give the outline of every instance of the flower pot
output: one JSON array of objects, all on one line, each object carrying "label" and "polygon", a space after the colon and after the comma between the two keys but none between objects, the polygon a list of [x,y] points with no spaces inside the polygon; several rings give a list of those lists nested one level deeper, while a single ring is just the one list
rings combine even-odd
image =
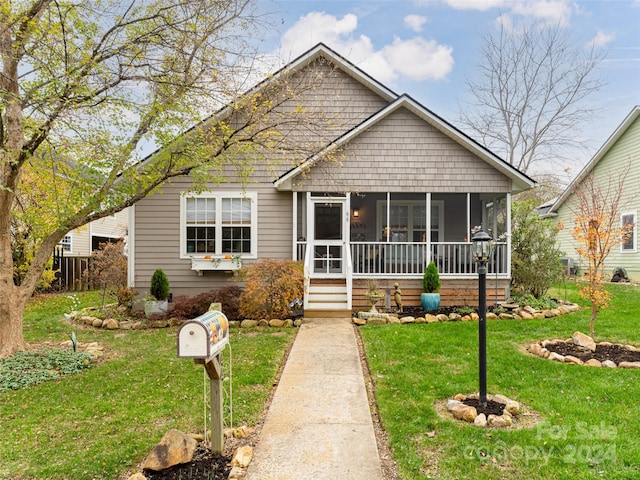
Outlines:
[{"label": "flower pot", "polygon": [[435,311],[439,309],[440,301],[440,293],[421,293],[421,303],[423,310],[428,311]]},{"label": "flower pot", "polygon": [[145,310],[145,317],[149,317],[155,314],[161,314],[161,315],[166,313],[168,309],[168,301],[167,299],[159,301],[145,301],[144,312]]}]

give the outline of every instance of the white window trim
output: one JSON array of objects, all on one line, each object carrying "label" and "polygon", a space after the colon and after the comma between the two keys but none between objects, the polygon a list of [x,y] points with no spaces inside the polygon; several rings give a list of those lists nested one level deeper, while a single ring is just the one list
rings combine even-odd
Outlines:
[{"label": "white window trim", "polygon": [[[431,200],[431,207],[439,209],[439,218],[437,231],[438,233],[438,238],[437,242],[441,242],[444,237],[444,201],[440,200]],[[376,228],[377,236],[382,230],[382,226],[386,221],[387,200],[377,200],[377,213]],[[412,206],[425,206],[425,200],[417,200],[391,199],[391,206],[406,206],[409,210],[409,218],[412,219]],[[411,240],[407,239],[407,243],[415,243]],[[431,231],[430,226],[427,226],[427,232]],[[430,214],[428,218],[432,218]]]},{"label": "white window trim", "polygon": [[[59,245],[61,246],[64,253],[69,253],[73,252],[73,237],[71,233],[68,233],[62,238],[58,244]],[[65,237],[66,237],[70,238],[68,243],[69,249],[65,249],[64,246],[68,244],[67,243],[63,243],[63,241]]]},{"label": "white window trim", "polygon": [[637,215],[636,211],[625,212],[621,213],[620,218],[620,225],[623,226],[623,217],[628,216],[633,216],[633,228],[632,233],[633,245],[631,249],[625,249],[623,242],[620,242],[620,251],[622,254],[637,253]]},{"label": "white window trim", "polygon": [[[251,253],[240,254],[242,259],[257,259],[257,253],[258,219],[257,210],[257,192],[222,191],[220,192],[203,192],[199,194],[185,193],[181,194],[180,199],[180,259],[203,259],[205,255],[209,255],[214,259],[225,259],[226,254],[211,254],[187,253],[186,230],[186,207],[188,198],[216,198],[216,229],[222,228],[222,217],[221,200],[224,198],[241,198],[248,199],[252,202],[251,215]],[[216,234],[216,251],[221,251],[222,239],[221,230]]]}]

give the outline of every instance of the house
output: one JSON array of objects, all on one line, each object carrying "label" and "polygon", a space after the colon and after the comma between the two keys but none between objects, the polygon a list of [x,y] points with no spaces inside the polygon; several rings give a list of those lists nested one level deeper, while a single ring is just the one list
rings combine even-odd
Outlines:
[{"label": "house", "polygon": [[130,216],[130,285],[140,292],[148,291],[153,270],[162,267],[169,277],[173,295],[191,295],[223,286],[234,280],[233,270],[264,258],[296,259],[305,263],[305,315],[349,311],[370,306],[365,296],[369,279],[390,291],[396,281],[401,285],[404,305],[419,305],[423,273],[429,261],[436,261],[442,281],[442,305],[477,303],[477,272],[471,257],[471,231],[478,225],[496,237],[495,256],[488,269],[488,301],[503,301],[509,294],[510,272],[510,197],[535,185],[534,181],[407,95],[396,94],[321,43],[272,76],[322,78],[320,85],[306,90],[297,101],[334,119],[313,154],[273,169],[257,163],[246,186],[234,180],[229,169],[230,180],[201,193],[190,193],[191,179],[182,177],[173,179],[159,193],[145,198],[133,207]]},{"label": "house", "polygon": [[622,195],[620,201],[619,220],[621,224],[633,225],[630,238],[624,242],[617,248],[613,248],[605,261],[605,275],[613,276],[613,270],[619,267],[625,268],[631,281],[640,281],[640,254],[637,247],[637,220],[640,207],[640,106],[635,106],[620,125],[544,215],[553,218],[564,226],[557,235],[560,249],[565,252],[567,267],[581,274],[580,259],[576,252],[578,245],[572,235],[573,228],[574,206],[576,202],[575,191],[587,179],[592,178],[595,185],[600,185],[603,190],[618,187],[618,181],[622,175],[624,179]]},{"label": "house", "polygon": [[128,208],[115,214],[95,221],[69,232],[59,243],[60,249],[65,257],[90,257],[92,252],[98,249],[101,243],[112,242],[121,239],[126,239],[128,226]]}]

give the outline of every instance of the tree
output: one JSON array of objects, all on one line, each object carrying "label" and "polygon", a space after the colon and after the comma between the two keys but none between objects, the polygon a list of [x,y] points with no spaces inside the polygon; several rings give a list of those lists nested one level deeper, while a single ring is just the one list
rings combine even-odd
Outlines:
[{"label": "tree", "polygon": [[524,202],[515,202],[512,207],[512,283],[524,293],[528,293],[537,298],[543,296],[552,285],[562,278],[563,266],[561,261],[562,253],[557,246],[556,241],[558,229],[549,219],[544,219],[533,212],[535,205],[531,200]]},{"label": "tree", "polygon": [[[252,0],[105,0],[79,1],[28,0],[2,3],[0,7],[0,358],[25,348],[22,330],[22,311],[35,288],[56,244],[71,230],[119,211],[157,190],[168,179],[190,175],[196,189],[222,180],[222,167],[229,164],[236,168],[238,179],[246,179],[254,161],[268,149],[275,160],[298,158],[312,148],[312,141],[289,140],[288,133],[301,123],[311,139],[322,129],[322,120],[310,121],[308,113],[296,104],[296,97],[322,79],[311,75],[292,84],[283,74],[239,96],[242,84],[253,73],[251,35],[261,23],[251,12]],[[28,227],[33,254],[15,277],[11,236]],[[144,149],[157,148],[156,153],[142,160]],[[219,112],[203,120],[215,108]]]},{"label": "tree", "polygon": [[590,335],[594,338],[594,325],[599,311],[609,305],[610,294],[603,285],[604,271],[604,263],[614,246],[618,246],[628,240],[633,230],[634,224],[622,224],[620,216],[622,207],[623,187],[630,165],[616,173],[617,179],[610,175],[606,175],[609,180],[597,182],[592,175],[585,177],[574,190],[575,203],[572,209],[574,226],[573,231],[573,236],[580,246],[575,250],[586,266],[587,272],[586,284],[581,284],[580,291],[581,296],[591,302]]},{"label": "tree", "polygon": [[461,111],[461,122],[479,137],[485,145],[504,156],[510,164],[524,172],[530,171],[534,165],[547,160],[553,160],[556,167],[564,149],[582,146],[578,132],[580,123],[592,119],[593,109],[586,100],[603,85],[594,75],[603,55],[594,48],[587,49],[572,42],[569,32],[561,25],[534,23],[514,27],[502,21],[496,31],[485,35],[476,74],[466,81],[474,102]]}]

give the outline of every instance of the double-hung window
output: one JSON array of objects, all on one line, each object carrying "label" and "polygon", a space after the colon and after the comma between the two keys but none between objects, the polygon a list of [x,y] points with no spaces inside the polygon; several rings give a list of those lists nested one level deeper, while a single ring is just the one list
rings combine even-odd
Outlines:
[{"label": "double-hung window", "polygon": [[181,251],[183,257],[218,256],[223,257],[229,255],[256,256],[257,224],[257,194],[248,192],[243,193],[235,192],[205,192],[198,195],[186,195],[181,198]]},{"label": "double-hung window", "polygon": [[66,252],[71,252],[72,250],[72,239],[70,234],[66,234],[60,241],[59,244],[62,250]]},{"label": "double-hung window", "polygon": [[626,252],[631,253],[636,252],[636,212],[626,212],[621,214],[621,226],[625,235],[621,244],[621,252]]}]

